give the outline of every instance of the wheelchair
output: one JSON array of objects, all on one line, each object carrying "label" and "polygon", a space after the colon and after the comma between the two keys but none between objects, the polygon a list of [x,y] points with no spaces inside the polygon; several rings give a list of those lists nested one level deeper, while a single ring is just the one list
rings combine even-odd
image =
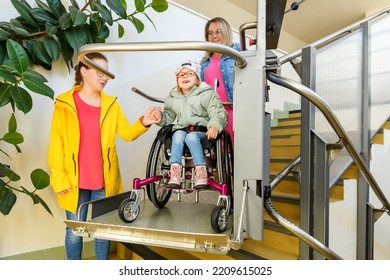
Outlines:
[{"label": "wheelchair", "polygon": [[[195,166],[193,165],[191,153],[186,145],[182,156],[182,178],[181,188],[177,189],[167,188],[167,184],[170,178],[169,175],[170,165],[169,161],[172,141],[172,125],[167,125],[160,129],[151,147],[147,163],[146,174],[146,179],[141,180],[137,178],[133,180],[133,189],[130,193],[130,197],[123,200],[119,206],[118,211],[118,215],[123,222],[130,223],[137,219],[140,211],[141,188],[145,186],[147,197],[155,207],[161,209],[169,202],[172,194],[177,194],[179,199],[184,194],[195,193],[195,202],[198,203],[199,193],[205,189],[194,189],[195,173]],[[233,147],[230,135],[227,131],[222,131],[216,139],[202,141],[202,145],[206,160],[206,165],[208,176],[208,189],[213,189],[219,191],[218,200],[215,207],[212,212],[210,220],[212,229],[217,233],[221,233],[227,229],[228,225],[229,216],[233,208],[233,172],[234,168]]]}]

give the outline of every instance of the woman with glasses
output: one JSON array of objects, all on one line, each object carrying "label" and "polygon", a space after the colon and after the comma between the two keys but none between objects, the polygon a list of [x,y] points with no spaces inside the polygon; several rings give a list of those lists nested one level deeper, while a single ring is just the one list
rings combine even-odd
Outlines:
[{"label": "woman with glasses", "polygon": [[170,162],[170,180],[167,185],[168,188],[181,188],[182,169],[181,162],[185,143],[190,150],[195,166],[195,177],[194,188],[199,189],[206,188],[208,184],[205,156],[204,157],[201,141],[204,139],[215,139],[222,130],[226,127],[227,121],[227,113],[223,106],[217,93],[209,85],[201,82],[200,75],[201,68],[199,64],[194,62],[186,62],[177,68],[175,72],[177,84],[170,92],[165,101],[163,115],[160,125],[162,126],[174,123],[176,121],[172,128],[173,132]]},{"label": "woman with glasses", "polygon": [[[93,200],[99,199],[117,194],[123,191],[116,149],[116,134],[126,141],[132,141],[148,130],[149,126],[160,121],[160,112],[155,109],[151,109],[134,123],[130,124],[123,113],[116,97],[105,94],[103,90],[109,80],[105,75],[79,61],[75,68],[75,84],[73,88],[57,97],[55,101],[50,134],[50,141],[48,161],[51,172],[51,185],[57,195],[59,206],[66,210],[66,219],[86,221],[87,207],[83,207],[79,218],[77,211],[81,204]],[[73,235],[71,228],[67,227],[65,237],[65,247],[67,259],[81,259],[83,243],[82,237]],[[95,239],[94,244],[96,259],[107,259],[109,251],[109,240]],[[105,56],[99,53],[93,53],[85,55],[104,69],[108,69],[108,62]]]},{"label": "woman with glasses", "polygon": [[[218,86],[216,90],[222,102],[233,102],[234,72],[234,59],[228,56],[219,53],[207,51],[200,63],[202,67],[201,75],[201,79],[214,88],[216,79],[218,80]],[[228,22],[224,19],[220,17],[215,17],[207,22],[205,26],[204,33],[206,41],[226,45],[231,47],[238,51],[240,50],[239,44],[233,42],[233,35],[232,30]],[[228,113],[228,123],[226,130],[230,133],[232,141],[234,141],[233,126],[233,110],[232,106],[225,106],[225,108]]]}]

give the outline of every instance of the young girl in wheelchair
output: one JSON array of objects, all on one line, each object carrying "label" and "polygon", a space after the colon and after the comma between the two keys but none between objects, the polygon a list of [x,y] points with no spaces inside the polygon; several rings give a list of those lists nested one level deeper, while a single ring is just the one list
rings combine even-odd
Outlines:
[{"label": "young girl in wheelchair", "polygon": [[201,67],[198,63],[189,61],[182,64],[175,71],[177,85],[171,89],[169,96],[165,99],[164,108],[161,121],[158,125],[163,126],[171,124],[176,120],[176,122],[173,126],[173,130],[170,163],[170,179],[166,187],[176,189],[181,188],[182,168],[182,156],[185,144],[187,145],[191,153],[195,167],[195,176],[194,189],[201,189],[208,186],[206,162],[201,142],[205,139],[215,139],[222,130],[226,127],[228,115],[217,93],[207,84],[201,81],[200,77]]}]

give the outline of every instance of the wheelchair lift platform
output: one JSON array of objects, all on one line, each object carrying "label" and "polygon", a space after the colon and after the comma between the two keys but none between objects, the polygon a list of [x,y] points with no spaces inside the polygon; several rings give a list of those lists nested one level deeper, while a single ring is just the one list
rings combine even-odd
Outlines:
[{"label": "wheelchair lift platform", "polygon": [[120,195],[91,202],[84,206],[90,207],[92,218],[85,222],[79,221],[63,220],[73,231],[75,235],[143,245],[155,246],[194,251],[221,254],[227,254],[230,249],[238,249],[242,245],[229,239],[232,233],[232,215],[229,216],[228,228],[223,233],[215,233],[212,228],[210,222],[212,210],[216,205],[208,204],[170,200],[164,208],[158,209],[147,199],[142,200],[140,204],[140,212],[138,218],[131,223],[126,223],[121,220],[118,215],[118,202],[129,196],[129,193],[124,193]]}]

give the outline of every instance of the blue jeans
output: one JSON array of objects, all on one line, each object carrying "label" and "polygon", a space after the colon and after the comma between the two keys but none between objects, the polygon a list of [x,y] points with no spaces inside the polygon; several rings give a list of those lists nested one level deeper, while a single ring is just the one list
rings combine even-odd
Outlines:
[{"label": "blue jeans", "polygon": [[[65,245],[66,255],[68,260],[81,260],[81,257],[83,245],[83,240],[81,236],[74,235],[71,228],[67,226],[66,229],[65,241]],[[78,208],[82,203],[98,199],[105,198],[105,192],[104,188],[99,190],[91,190],[79,189],[79,195]],[[97,260],[108,260],[109,248],[110,244],[108,240],[94,239],[94,245],[95,255]],[[68,211],[66,211],[66,219],[78,221],[78,215]],[[84,206],[80,214],[80,221],[86,221],[87,215],[87,211],[88,207]]]},{"label": "blue jeans", "polygon": [[203,132],[191,132],[187,133],[186,131],[182,130],[178,130],[173,133],[172,139],[172,149],[170,161],[170,164],[177,163],[181,164],[181,161],[184,148],[184,144],[186,144],[190,150],[195,166],[205,166],[206,163],[201,142],[202,140],[206,139],[206,134]]}]

